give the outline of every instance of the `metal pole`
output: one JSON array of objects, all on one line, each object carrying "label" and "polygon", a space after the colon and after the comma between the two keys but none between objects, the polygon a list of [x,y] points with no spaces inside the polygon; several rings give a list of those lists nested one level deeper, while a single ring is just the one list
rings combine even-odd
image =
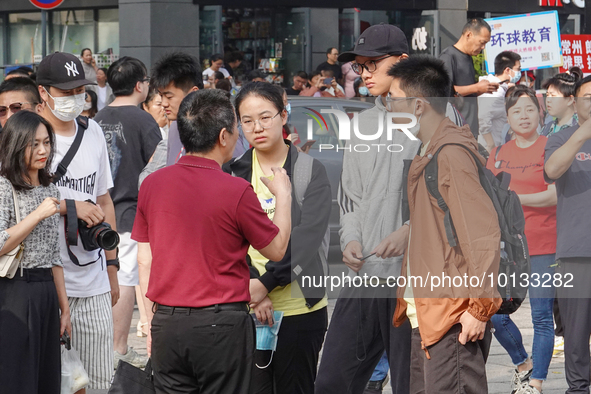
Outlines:
[{"label": "metal pole", "polygon": [[43,10],[41,12],[41,27],[42,33],[41,37],[42,41],[42,58],[44,58],[47,54],[46,40],[47,26],[47,11]]}]

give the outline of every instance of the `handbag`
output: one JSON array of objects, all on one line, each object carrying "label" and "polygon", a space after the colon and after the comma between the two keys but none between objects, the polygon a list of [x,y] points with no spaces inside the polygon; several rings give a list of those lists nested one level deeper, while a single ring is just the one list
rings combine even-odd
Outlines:
[{"label": "handbag", "polygon": [[[12,250],[1,256],[0,257],[0,277],[13,278],[21,262],[24,250],[24,245],[22,242]],[[20,221],[20,215],[18,206],[17,201],[17,196],[14,187],[12,187],[14,204],[17,225]]]},{"label": "handbag", "polygon": [[121,360],[119,361],[116,372],[113,378],[108,394],[155,394],[155,390],[154,386],[152,373],[151,360],[149,359],[144,370],[141,369]]}]

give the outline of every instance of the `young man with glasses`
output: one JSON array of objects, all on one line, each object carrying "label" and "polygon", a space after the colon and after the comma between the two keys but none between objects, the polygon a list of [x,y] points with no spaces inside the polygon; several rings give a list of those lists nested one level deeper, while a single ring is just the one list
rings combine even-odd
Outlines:
[{"label": "young man with glasses", "polygon": [[118,275],[120,290],[120,298],[118,304],[113,307],[114,337],[114,366],[117,367],[118,361],[123,360],[142,369],[145,365],[147,358],[139,356],[135,350],[127,345],[135,301],[135,286],[139,285],[137,254],[137,243],[130,238],[137,207],[138,191],[137,184],[140,173],[147,164],[162,137],[158,125],[152,116],[138,107],[146,99],[150,86],[146,67],[140,60],[130,57],[122,57],[111,65],[106,73],[116,99],[97,114],[94,119],[101,127],[106,137],[114,185],[111,194],[115,208],[117,228],[120,235],[119,254],[120,268]]},{"label": "young man with glasses", "polygon": [[[403,132],[393,132],[391,141],[387,139],[386,125],[389,121],[385,99],[393,79],[386,74],[392,65],[408,57],[408,43],[404,33],[396,26],[381,24],[366,29],[357,41],[354,50],[340,55],[339,62],[352,62],[353,71],[359,74],[372,95],[376,96],[375,107],[360,113],[358,123],[361,134],[372,136],[381,128],[382,134],[371,141],[363,140],[353,132],[344,152],[343,167],[338,195],[341,217],[340,237],[343,260],[348,267],[350,277],[360,276],[377,277],[380,284],[376,289],[370,286],[358,288],[344,285],[337,301],[325,342],[315,387],[316,394],[339,393],[362,394],[385,349],[390,362],[393,393],[408,393],[410,374],[410,324],[397,328],[393,327],[392,320],[396,304],[396,289],[385,284],[388,277],[396,277],[400,274],[402,255],[408,242],[408,226],[404,225],[402,218],[403,160],[414,158],[420,143],[410,140]],[[358,153],[355,148],[359,144],[373,144],[370,152]],[[387,146],[398,146],[391,153]]]},{"label": "young man with glasses", "polygon": [[564,333],[565,373],[569,388],[566,393],[582,393],[589,392],[590,381],[589,374],[590,365],[589,336],[591,329],[591,293],[589,284],[591,280],[591,235],[589,228],[591,216],[591,75],[577,82],[575,89],[575,105],[578,116],[578,125],[569,127],[551,135],[546,143],[544,173],[547,182],[555,181],[558,199],[557,208],[557,245],[556,256],[558,264],[555,276],[563,281],[557,287],[557,296]]},{"label": "young man with glasses", "polygon": [[42,101],[35,83],[29,77],[16,77],[5,81],[0,84],[0,128],[4,126],[8,119],[15,113],[21,110],[29,110],[41,114],[43,108]]}]

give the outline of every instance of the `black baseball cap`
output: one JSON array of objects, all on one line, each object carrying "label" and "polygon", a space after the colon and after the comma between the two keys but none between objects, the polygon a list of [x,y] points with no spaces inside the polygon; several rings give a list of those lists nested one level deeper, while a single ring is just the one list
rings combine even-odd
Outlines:
[{"label": "black baseball cap", "polygon": [[380,24],[371,26],[364,31],[357,40],[354,49],[351,51],[341,53],[337,61],[344,62],[354,61],[356,56],[375,57],[388,54],[395,55],[409,54],[408,41],[403,31],[399,28],[392,25],[382,23]]},{"label": "black baseball cap", "polygon": [[84,69],[80,60],[73,54],[61,52],[56,52],[43,58],[37,69],[36,83],[39,85],[55,87],[59,89],[67,90],[90,84],[95,85],[97,84],[86,79]]}]

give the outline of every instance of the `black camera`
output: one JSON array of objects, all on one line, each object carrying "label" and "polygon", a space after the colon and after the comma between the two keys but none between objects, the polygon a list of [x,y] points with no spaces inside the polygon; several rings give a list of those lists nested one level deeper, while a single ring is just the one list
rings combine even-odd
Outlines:
[{"label": "black camera", "polygon": [[[105,223],[101,223],[95,226],[88,228],[86,222],[78,218],[78,229],[82,244],[85,250],[90,251],[100,248],[107,250],[114,250],[118,245],[120,241],[120,238],[117,232],[113,230],[109,224]],[[86,202],[95,203],[90,200],[86,200]]]}]

